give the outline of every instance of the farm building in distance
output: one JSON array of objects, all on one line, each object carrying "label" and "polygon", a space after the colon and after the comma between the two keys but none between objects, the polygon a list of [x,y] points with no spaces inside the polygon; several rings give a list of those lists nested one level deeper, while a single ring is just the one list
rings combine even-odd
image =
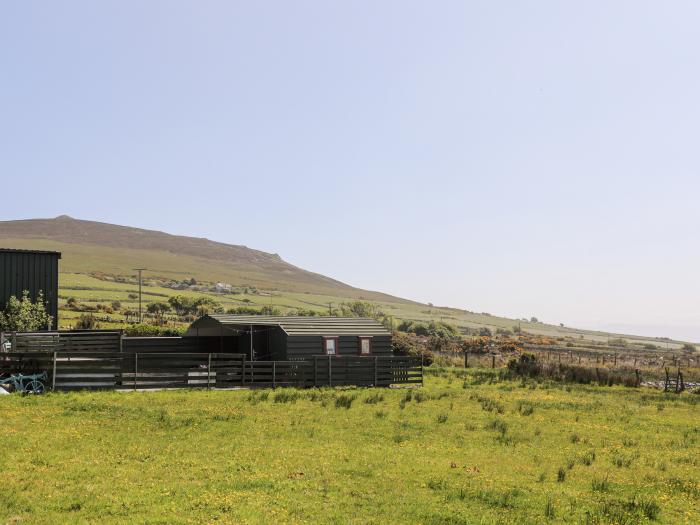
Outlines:
[{"label": "farm building in distance", "polygon": [[43,293],[47,312],[53,317],[53,326],[47,328],[52,329],[58,326],[58,261],[61,257],[60,252],[12,249],[0,248],[0,309],[4,309],[11,296],[21,298],[23,291],[28,291],[30,297],[34,302],[41,291]]},{"label": "farm building in distance", "polygon": [[239,316],[235,315],[211,314],[194,321],[186,333],[185,338],[198,338],[202,344],[210,348],[221,347],[220,351],[246,354],[248,359],[255,360],[293,361],[320,355],[353,356],[392,356],[391,333],[378,321],[368,318],[306,317]]}]

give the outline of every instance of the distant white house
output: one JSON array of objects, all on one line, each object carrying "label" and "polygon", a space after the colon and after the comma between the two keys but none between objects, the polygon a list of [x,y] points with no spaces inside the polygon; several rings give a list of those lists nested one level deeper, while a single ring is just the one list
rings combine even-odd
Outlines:
[{"label": "distant white house", "polygon": [[232,290],[232,286],[233,285],[225,283],[220,282],[216,283],[215,288],[217,292],[229,292]]}]

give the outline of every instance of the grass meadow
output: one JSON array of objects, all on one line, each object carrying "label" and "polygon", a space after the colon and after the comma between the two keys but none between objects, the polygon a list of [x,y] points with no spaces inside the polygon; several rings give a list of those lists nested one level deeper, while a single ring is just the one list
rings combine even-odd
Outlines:
[{"label": "grass meadow", "polygon": [[497,381],[491,371],[430,368],[424,389],[404,389],[179,391],[48,394],[40,397],[1,396],[0,523],[378,523],[462,524],[617,523],[700,523],[700,413],[697,394],[670,395],[650,390],[545,383]]}]

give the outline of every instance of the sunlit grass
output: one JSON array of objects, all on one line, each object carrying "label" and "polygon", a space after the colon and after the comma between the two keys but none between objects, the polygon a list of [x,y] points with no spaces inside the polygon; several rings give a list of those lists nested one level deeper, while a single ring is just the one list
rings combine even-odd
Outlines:
[{"label": "sunlit grass", "polygon": [[336,390],[183,391],[140,393],[83,393],[46,395],[42,397],[1,396],[0,459],[0,523],[402,523],[699,523],[698,447],[700,443],[699,396],[685,394],[678,396],[621,388],[484,381],[469,373],[435,370],[421,390],[362,389]]}]

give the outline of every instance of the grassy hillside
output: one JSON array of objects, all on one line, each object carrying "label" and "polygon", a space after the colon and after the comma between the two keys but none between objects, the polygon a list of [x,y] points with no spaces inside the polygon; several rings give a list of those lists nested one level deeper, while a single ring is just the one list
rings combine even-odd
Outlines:
[{"label": "grassy hillside", "polygon": [[0,523],[253,523],[418,523],[429,525],[485,523],[516,524],[567,523],[605,524],[700,523],[698,471],[698,397],[687,393],[679,396],[637,389],[492,381],[489,371],[450,372],[437,369],[430,372],[424,389],[291,390],[49,394],[41,397],[0,396],[3,488],[0,492]]},{"label": "grassy hillside", "polygon": [[268,289],[341,295],[345,297],[376,300],[389,299],[400,302],[404,300],[380,293],[358,289],[328,277],[301,269],[282,260],[279,256],[241,246],[224,244],[204,239],[171,235],[161,232],[75,219],[63,216],[58,218],[0,222],[0,246],[7,248],[42,249],[60,251],[63,256],[60,267],[62,272],[81,273],[96,271],[121,275],[133,275],[133,268],[148,267],[150,275],[176,279],[193,277],[198,280],[219,281]]},{"label": "grassy hillside", "polygon": [[[54,219],[0,222],[0,246],[30,249],[59,250],[63,255],[60,265],[60,294],[62,307],[69,296],[89,305],[108,304],[115,300],[121,301],[124,308],[135,309],[138,303],[127,296],[136,292],[133,268],[147,267],[144,303],[164,300],[173,295],[211,296],[226,308],[238,306],[271,306],[280,308],[285,313],[301,308],[326,312],[330,303],[335,306],[343,302],[360,299],[371,301],[397,320],[431,321],[442,320],[463,329],[511,330],[517,325],[529,333],[554,338],[568,337],[587,342],[603,343],[621,335],[530,322],[463,310],[430,306],[380,293],[355,288],[330,278],[294,267],[276,255],[202,239],[174,236],[158,232],[61,217]],[[166,288],[161,285],[168,280],[178,281],[192,278],[210,283],[226,282],[241,290],[252,288],[255,293],[221,294]],[[623,336],[630,344],[653,345],[663,349],[678,350],[682,343],[648,337]],[[62,308],[60,314],[61,327],[72,326],[79,314]],[[109,316],[116,322],[102,322],[103,327],[119,326],[124,317],[118,312]],[[113,282],[115,278],[132,282]]]}]

